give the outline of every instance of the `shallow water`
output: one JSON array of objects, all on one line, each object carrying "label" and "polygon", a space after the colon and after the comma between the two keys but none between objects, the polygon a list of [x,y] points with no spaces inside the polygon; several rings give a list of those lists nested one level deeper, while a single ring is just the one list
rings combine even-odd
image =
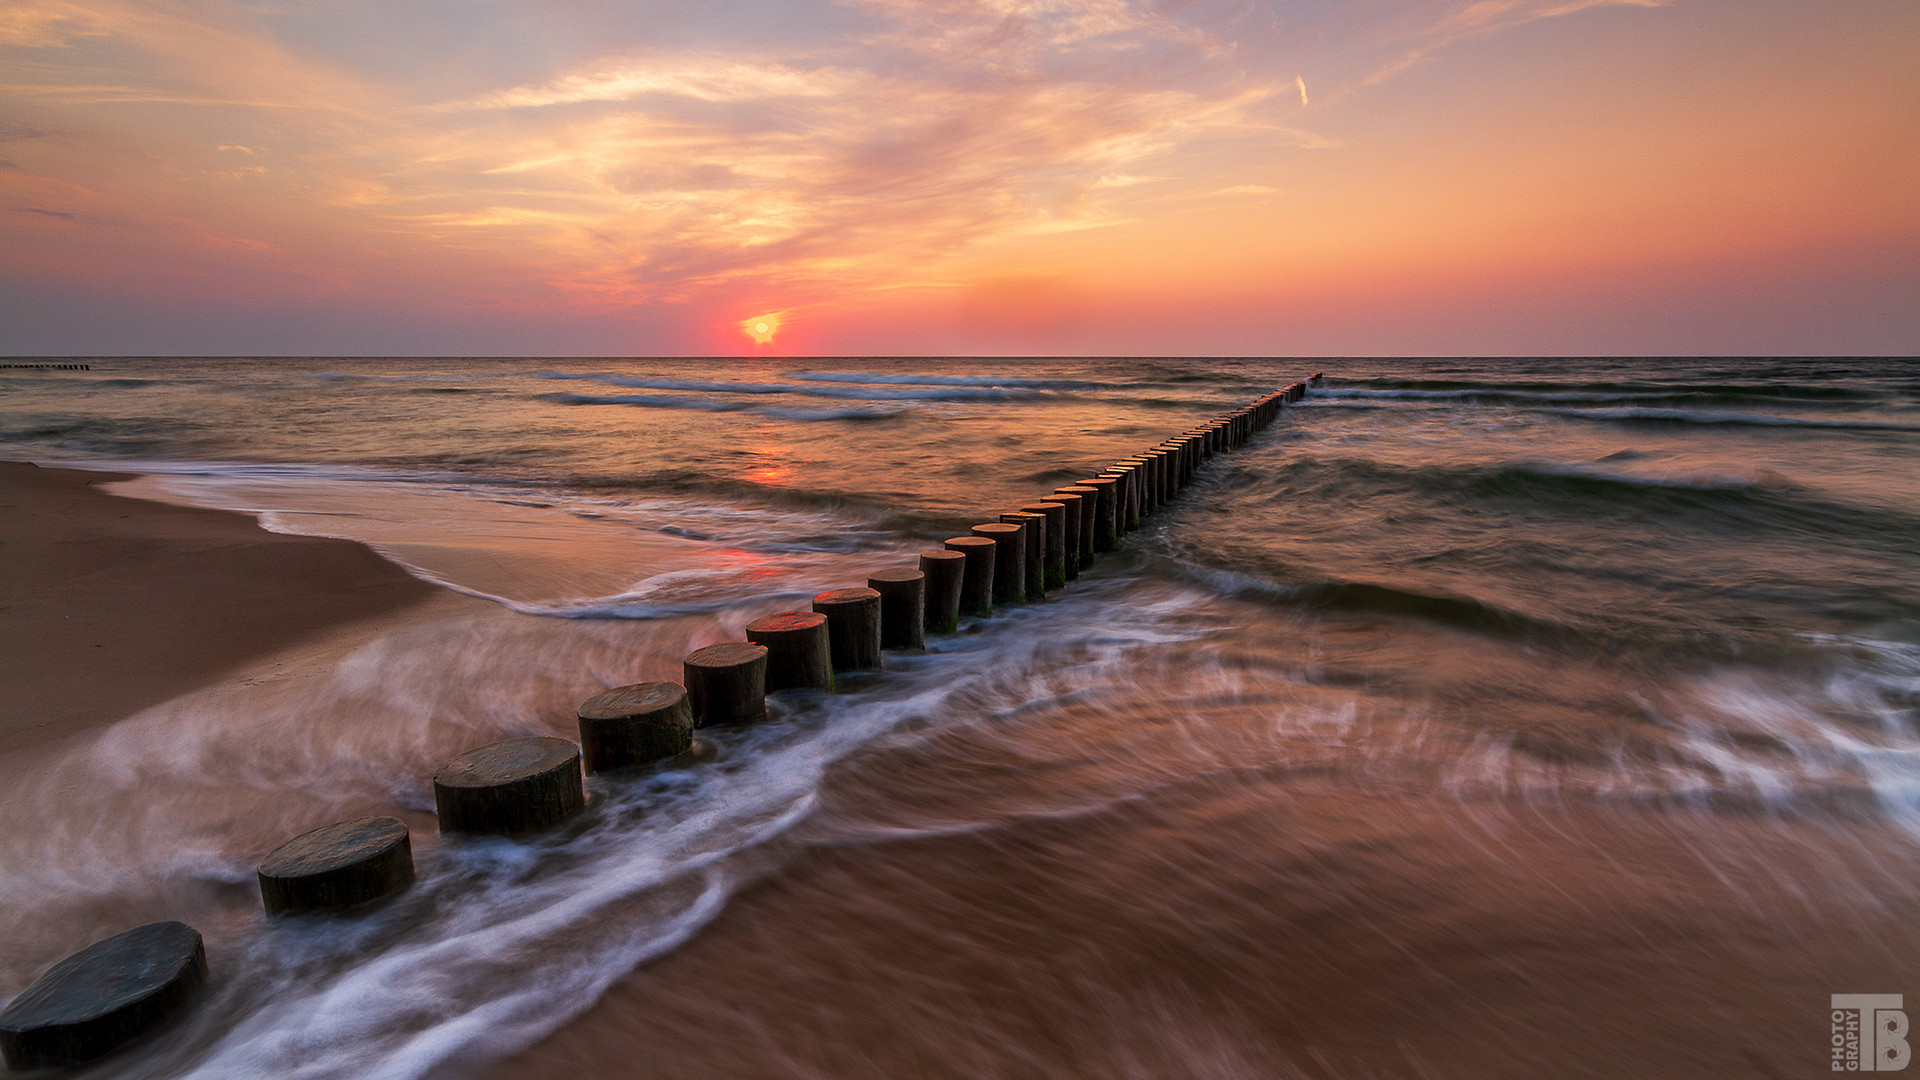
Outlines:
[{"label": "shallow water", "polygon": [[[1824,1066],[1826,994],[1919,992],[1913,917],[1920,909],[1920,372],[1907,361],[1770,360],[1202,361],[390,361],[100,361],[92,372],[0,374],[0,447],[9,455],[147,473],[124,492],[258,512],[269,528],[362,538],[427,578],[480,598],[369,643],[313,679],[263,678],[195,693],[126,720],[0,800],[16,825],[0,843],[0,910],[18,934],[0,962],[0,991],[12,993],[61,954],[140,919],[183,917],[208,935],[215,1001],[182,1030],[96,1068],[98,1076],[363,1076],[518,1075],[1098,1076],[1792,1074]],[[603,686],[677,675],[684,652],[865,574],[1318,367],[1328,381],[1064,591],[937,640],[836,696],[778,695],[769,725],[709,733],[704,756],[644,775],[592,779],[589,814],[532,842],[435,837],[428,776],[458,750],[507,734],[572,734],[572,707]],[[413,826],[420,885],[359,920],[261,920],[251,878],[260,854],[304,828],[364,813],[398,813]]]}]

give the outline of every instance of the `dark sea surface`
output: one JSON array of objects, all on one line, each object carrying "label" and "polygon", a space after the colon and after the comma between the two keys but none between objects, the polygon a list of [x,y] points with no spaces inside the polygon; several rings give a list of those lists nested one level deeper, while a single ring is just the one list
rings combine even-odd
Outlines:
[{"label": "dark sea surface", "polygon": [[[810,360],[125,359],[92,361],[91,372],[0,371],[0,457],[144,474],[120,492],[257,513],[269,529],[359,538],[424,577],[488,602],[414,622],[351,650],[315,679],[210,688],[140,713],[67,752],[36,785],[0,794],[1,998],[69,951],[139,920],[180,917],[205,932],[217,982],[188,1025],[88,1073],[116,1077],[918,1077],[1797,1076],[1828,1071],[1829,994],[1920,994],[1920,362],[1882,359]],[[429,776],[457,751],[512,734],[575,735],[573,708],[601,687],[678,676],[685,652],[866,576],[1272,389],[1324,368],[1327,379],[1063,590],[944,635],[829,698],[788,691],[753,729],[704,731],[705,755],[664,770],[590,779],[587,815],[530,841],[440,839]],[[260,856],[300,830],[368,813],[408,820],[421,873],[414,890],[359,919],[262,919],[253,875]]]}]

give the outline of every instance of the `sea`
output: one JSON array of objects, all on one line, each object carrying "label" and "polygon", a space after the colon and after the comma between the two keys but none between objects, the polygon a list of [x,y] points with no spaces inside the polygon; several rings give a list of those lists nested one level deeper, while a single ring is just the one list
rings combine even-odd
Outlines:
[{"label": "sea", "polygon": [[[1920,995],[1920,361],[1882,358],[754,358],[92,358],[89,371],[0,370],[0,457],[131,474],[117,494],[250,513],[272,531],[352,538],[467,601],[402,620],[296,679],[231,681],[151,707],[68,747],[40,778],[0,794],[0,1000],[68,952],[136,921],[179,917],[204,933],[215,981],[182,1025],[83,1072],[109,1078],[774,1077],[1173,1077],[1798,1076],[1831,1071],[1838,994]],[[529,839],[440,837],[429,777],[460,750],[512,735],[577,736],[575,707],[600,688],[678,676],[684,654],[886,568],[1275,388],[1323,371],[1323,380],[1064,587],[898,653],[831,693],[780,692],[759,726],[703,729],[696,753],[659,768],[590,776],[585,814]],[[254,871],[264,853],[302,830],[373,813],[408,822],[420,875],[411,891],[352,917],[262,917]]]}]

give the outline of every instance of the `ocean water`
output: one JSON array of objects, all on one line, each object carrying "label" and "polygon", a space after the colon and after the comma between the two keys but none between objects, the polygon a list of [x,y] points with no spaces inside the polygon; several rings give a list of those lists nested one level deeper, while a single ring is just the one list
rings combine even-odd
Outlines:
[{"label": "ocean water", "polygon": [[[411,622],[330,662],[320,677],[214,686],[128,717],[0,799],[0,922],[19,928],[0,957],[0,996],[15,993],[58,956],[136,921],[180,917],[205,932],[217,982],[188,1024],[88,1072],[111,1077],[772,1076],[1286,1076],[1795,1075],[1826,1067],[1829,993],[1920,993],[1920,364],[1866,359],[860,360],[140,359],[95,361],[91,372],[0,371],[0,456],[141,474],[123,494],[254,512],[269,529],[361,539],[420,576],[484,601]],[[430,773],[459,750],[511,734],[573,734],[573,707],[603,686],[677,676],[684,653],[882,568],[1278,386],[1324,368],[1326,381],[1065,588],[942,637],[833,695],[777,694],[766,725],[704,732],[702,754],[666,769],[590,778],[588,814],[528,841],[437,837]],[[306,827],[378,812],[412,825],[420,883],[357,919],[261,919],[252,876],[260,855]]]}]

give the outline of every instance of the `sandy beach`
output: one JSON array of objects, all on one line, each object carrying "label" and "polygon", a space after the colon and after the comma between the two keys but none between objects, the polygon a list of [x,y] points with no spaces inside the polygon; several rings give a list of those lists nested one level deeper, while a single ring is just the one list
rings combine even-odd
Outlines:
[{"label": "sandy beach", "polygon": [[0,462],[0,683],[8,687],[0,711],[0,760],[79,734],[220,678],[243,664],[345,624],[391,616],[440,593],[356,542],[268,533],[245,515],[174,506],[107,494],[99,485],[128,478],[123,474],[37,467],[26,462]]}]

